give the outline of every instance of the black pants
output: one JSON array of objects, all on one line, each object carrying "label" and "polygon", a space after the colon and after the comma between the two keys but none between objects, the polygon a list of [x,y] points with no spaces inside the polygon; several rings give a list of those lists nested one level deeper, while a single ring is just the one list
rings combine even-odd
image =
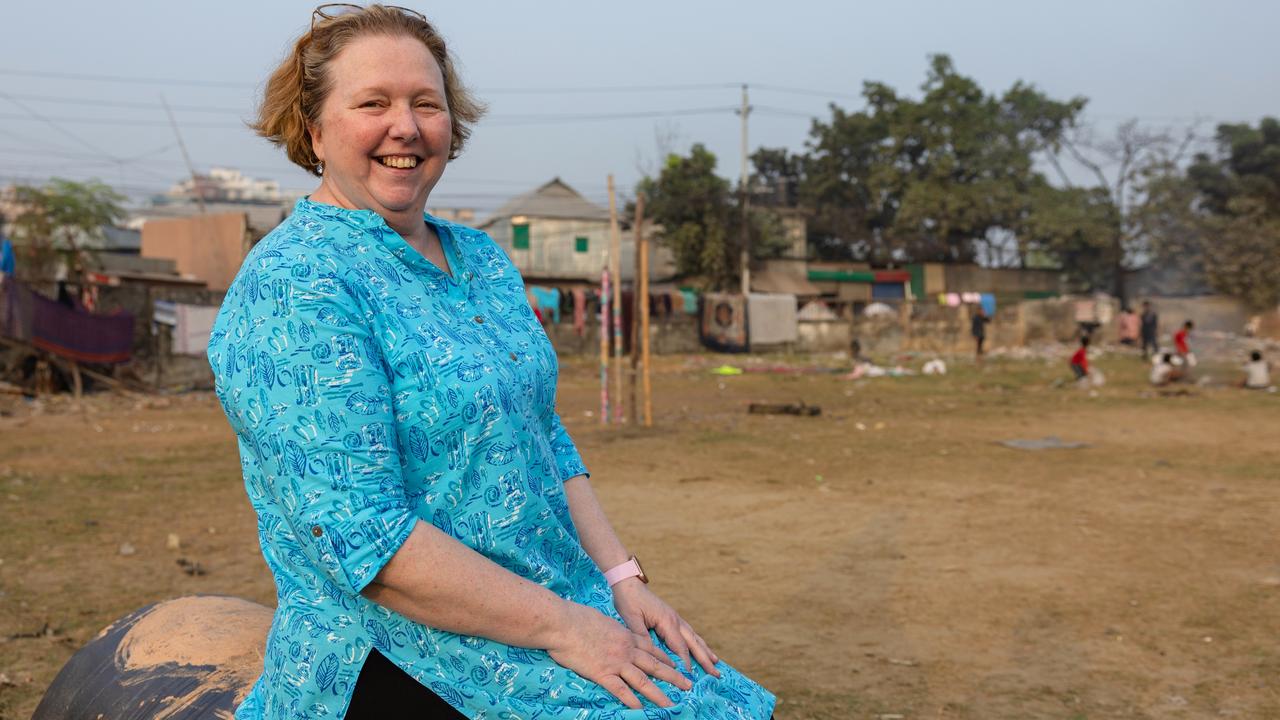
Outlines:
[{"label": "black pants", "polygon": [[466,718],[427,688],[390,662],[376,650],[372,650],[360,672],[345,719],[350,720],[376,720],[411,717],[417,720],[432,720],[439,718],[450,720]]},{"label": "black pants", "polygon": [[466,720],[464,716],[430,690],[388,660],[376,650],[372,650],[359,674],[350,704],[345,717],[349,720],[372,720],[400,718]]}]

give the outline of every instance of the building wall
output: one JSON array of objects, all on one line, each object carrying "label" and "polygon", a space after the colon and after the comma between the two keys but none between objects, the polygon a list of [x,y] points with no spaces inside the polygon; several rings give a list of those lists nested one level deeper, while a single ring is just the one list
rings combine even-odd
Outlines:
[{"label": "building wall", "polygon": [[[511,218],[500,218],[485,228],[494,241],[506,251],[523,275],[534,277],[546,277],[588,279],[598,278],[609,246],[609,225],[608,221],[539,218],[529,217],[528,221],[530,237],[528,249],[514,249]],[[588,252],[576,252],[575,239],[580,236],[588,238]]]},{"label": "building wall", "polygon": [[[692,315],[676,314],[663,319],[652,319],[650,323],[650,353],[655,354],[670,354],[699,352],[703,350],[699,339],[697,317]],[[587,324],[581,337],[574,331],[572,321],[545,325],[547,333],[558,353],[562,355],[599,355],[599,323],[592,318]]]},{"label": "building wall", "polygon": [[246,219],[244,213],[221,213],[180,218],[148,220],[142,227],[141,257],[173,259],[180,274],[205,281],[212,290],[225,291],[230,285],[249,247]]},{"label": "building wall", "polygon": [[[1020,269],[1012,268],[988,268],[975,265],[943,265],[945,289],[935,292],[973,292],[986,293],[1061,292],[1061,273],[1049,270]],[[926,265],[926,292],[933,292],[929,287],[930,273]]]}]

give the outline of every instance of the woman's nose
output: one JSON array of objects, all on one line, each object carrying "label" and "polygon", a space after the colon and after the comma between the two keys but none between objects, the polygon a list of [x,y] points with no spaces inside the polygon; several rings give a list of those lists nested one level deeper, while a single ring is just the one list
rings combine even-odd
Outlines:
[{"label": "woman's nose", "polygon": [[409,105],[397,105],[393,107],[390,119],[391,125],[388,133],[395,139],[408,142],[416,139],[418,135],[418,128],[415,115]]}]

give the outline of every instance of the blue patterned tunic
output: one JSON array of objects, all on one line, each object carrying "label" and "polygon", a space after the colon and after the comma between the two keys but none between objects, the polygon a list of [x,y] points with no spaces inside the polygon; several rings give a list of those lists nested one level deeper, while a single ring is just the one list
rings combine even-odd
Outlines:
[{"label": "blue patterned tunic", "polygon": [[414,250],[374,212],[347,210],[302,199],[291,217],[251,250],[224,301],[208,345],[218,396],[237,436],[246,488],[258,520],[261,548],[276,582],[279,601],[265,651],[263,674],[236,713],[237,718],[339,718],[344,714],[362,664],[373,647],[469,718],[617,719],[768,719],[775,701],[770,693],[722,662],[720,680],[695,667],[690,692],[659,682],[677,708],[629,710],[597,685],[554,662],[547,653],[432,629],[367,600],[360,594],[406,539],[417,521],[426,521],[512,572],[619,620],[608,585],[578,540],[562,482],[587,470],[554,410],[557,375],[556,354],[526,301],[522,279],[502,250],[482,232],[426,217],[439,235],[453,275],[442,272]]}]

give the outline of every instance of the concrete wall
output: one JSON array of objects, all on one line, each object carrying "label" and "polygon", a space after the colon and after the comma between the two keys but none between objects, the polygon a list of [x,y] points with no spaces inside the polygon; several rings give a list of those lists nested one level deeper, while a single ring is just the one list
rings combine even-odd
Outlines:
[{"label": "concrete wall", "polygon": [[211,289],[224,291],[228,288],[250,246],[245,213],[221,213],[180,218],[148,220],[142,227],[141,256],[148,258],[165,258],[175,260],[178,273],[205,281]]},{"label": "concrete wall", "polygon": [[[514,249],[511,218],[501,218],[485,228],[491,237],[510,257],[522,274],[532,278],[543,277],[570,278],[588,280],[598,280],[605,255],[609,247],[609,226],[608,221],[537,218],[528,218],[530,236],[529,249]],[[588,238],[588,252],[576,252],[575,239],[580,236]]]},{"label": "concrete wall", "polygon": [[[927,303],[901,305],[898,317],[855,317],[851,323],[841,320],[801,323],[798,350],[815,352],[845,349],[851,337],[859,340],[866,354],[888,354],[909,351],[948,353],[969,353],[975,348],[971,333],[971,306],[948,307]],[[987,329],[988,348],[1024,346],[1045,343],[1075,343],[1080,331],[1076,318],[1076,303],[1088,298],[1067,297],[1028,301],[1001,306]],[[1185,320],[1192,319],[1199,333],[1228,333],[1242,335],[1251,316],[1237,300],[1221,296],[1206,296],[1193,298],[1155,298],[1152,302],[1161,319],[1160,334],[1164,343]],[[1258,324],[1258,336],[1280,339],[1280,310],[1261,315]],[[1114,321],[1097,328],[1094,337],[1105,343],[1117,342],[1116,325]],[[1116,300],[1100,300],[1111,306],[1112,317],[1120,311]],[[846,325],[845,334],[837,328]]]},{"label": "concrete wall", "polygon": [[[664,319],[650,319],[650,351],[654,354],[673,354],[698,352],[703,350],[699,339],[697,317],[693,315],[676,314]],[[558,353],[564,355],[580,354],[599,355],[599,326],[594,317],[589,318],[583,335],[579,336],[574,331],[572,321],[545,325],[547,333]]]}]

